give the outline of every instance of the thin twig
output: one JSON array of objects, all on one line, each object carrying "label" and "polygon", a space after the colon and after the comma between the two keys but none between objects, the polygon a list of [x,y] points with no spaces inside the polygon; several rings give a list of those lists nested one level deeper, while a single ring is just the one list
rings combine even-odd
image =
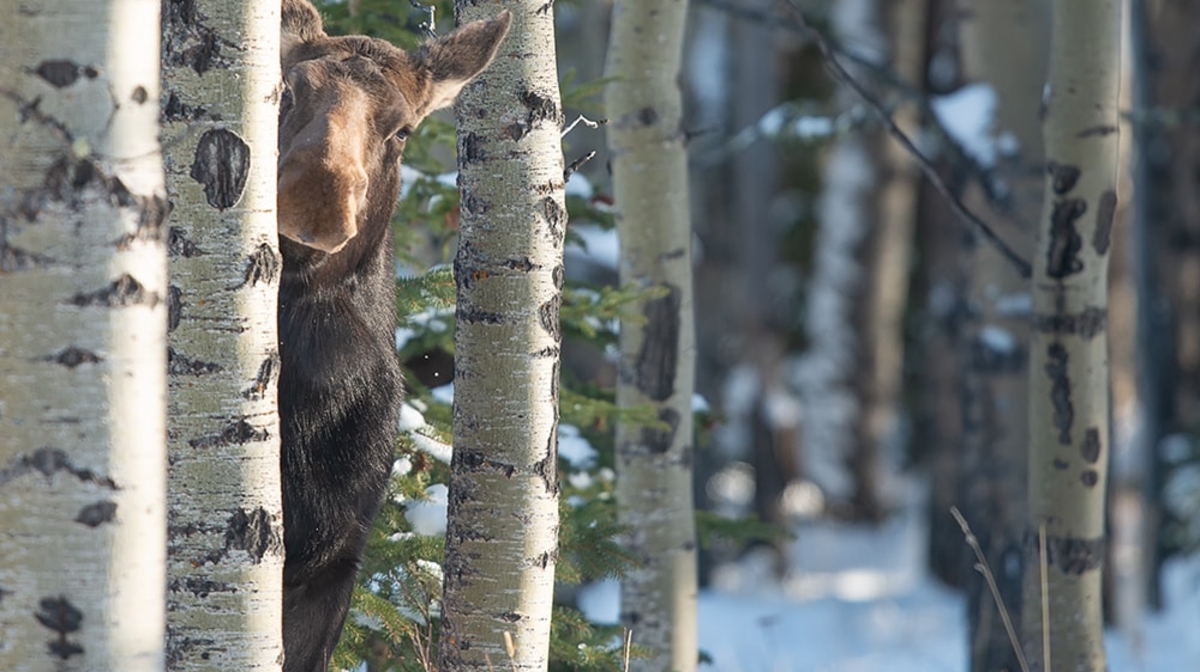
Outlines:
[{"label": "thin twig", "polygon": [[977,538],[973,533],[967,521],[957,507],[951,506],[950,512],[960,526],[966,542],[974,553],[978,562],[973,567],[983,575],[999,612],[1022,672],[1031,672],[1016,633],[1009,613],[1001,595],[993,573]]},{"label": "thin twig", "polygon": [[632,643],[632,629],[626,628],[625,627],[623,641],[623,672],[629,672],[630,658]]},{"label": "thin twig", "polygon": [[572,131],[578,124],[582,123],[591,128],[597,128],[601,125],[608,124],[608,119],[591,120],[580,113],[576,119],[561,132],[560,137],[564,137]]},{"label": "thin twig", "polygon": [[564,183],[570,180],[571,176],[576,172],[587,162],[593,158],[596,154],[596,150],[590,150],[567,166],[564,170]]},{"label": "thin twig", "polygon": [[802,12],[795,4],[796,0],[782,0],[784,6],[789,10],[794,22],[808,33],[822,55],[835,79],[855,92],[878,116],[891,136],[913,157],[929,181],[946,200],[957,215],[974,227],[1011,263],[1022,278],[1029,278],[1032,274],[1030,263],[1017,254],[992,228],[968,209],[946,184],[931,161],[920,152],[906,134],[897,125],[890,114],[843,66],[822,34],[807,23]]},{"label": "thin twig", "polygon": [[435,29],[436,7],[433,5],[425,5],[415,0],[409,0],[409,4],[414,8],[427,13],[428,19],[418,27],[428,38],[436,38],[437,34]]},{"label": "thin twig", "polygon": [[1045,522],[1040,522],[1039,527],[1039,560],[1043,647],[1043,660],[1042,669],[1047,672],[1051,672],[1051,645],[1049,633],[1049,619],[1050,615],[1048,581],[1047,571],[1048,567],[1046,532]]}]

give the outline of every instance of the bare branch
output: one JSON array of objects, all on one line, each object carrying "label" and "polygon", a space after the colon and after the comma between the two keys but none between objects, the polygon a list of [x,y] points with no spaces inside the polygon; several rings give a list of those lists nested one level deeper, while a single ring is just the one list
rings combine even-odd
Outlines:
[{"label": "bare branch", "polygon": [[415,0],[409,0],[409,4],[414,8],[426,13],[428,18],[419,27],[422,32],[429,38],[436,38],[437,34],[435,29],[436,9],[434,5],[425,5]]},{"label": "bare branch", "polygon": [[1011,263],[1022,278],[1029,278],[1032,274],[1031,264],[1018,254],[986,223],[968,209],[946,184],[931,161],[920,152],[909,137],[897,125],[888,111],[845,69],[822,34],[807,23],[802,12],[795,4],[796,0],[780,0],[789,13],[795,25],[799,26],[814,42],[829,67],[831,73],[837,81],[853,90],[879,118],[890,135],[912,156],[935,189],[943,196],[957,215],[976,229]]}]

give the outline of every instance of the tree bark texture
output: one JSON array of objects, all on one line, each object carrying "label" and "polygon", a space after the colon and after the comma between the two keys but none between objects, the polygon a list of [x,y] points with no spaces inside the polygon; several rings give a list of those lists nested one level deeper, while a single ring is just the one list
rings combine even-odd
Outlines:
[{"label": "tree bark texture", "polygon": [[[960,350],[964,366],[961,376],[963,419],[961,509],[970,522],[994,575],[1004,604],[1013,620],[1020,617],[1025,521],[1028,427],[1030,285],[994,247],[971,235],[962,259],[968,280],[969,306]],[[991,135],[1007,134],[1015,141],[1017,151],[1000,156],[990,169],[993,180],[1002,181],[1011,197],[1011,212],[1006,215],[989,208],[978,188],[968,193],[969,204],[1026,259],[1033,255],[1033,233],[1020,224],[1037,222],[1041,210],[1043,153],[1039,113],[1049,50],[1049,4],[1043,0],[1001,2],[959,0],[965,18],[961,26],[964,74],[969,82],[984,83],[993,89],[997,103]],[[1019,669],[1018,660],[993,597],[980,572],[966,571],[969,659],[971,672],[990,672]],[[1011,47],[1018,42],[1028,46],[1017,51]]]},{"label": "tree bark texture", "polygon": [[649,649],[649,657],[630,661],[630,670],[690,672],[696,669],[698,650],[696,616],[697,564],[692,492],[693,432],[691,401],[695,383],[695,347],[687,160],[679,79],[687,3],[676,0],[619,0],[614,7],[606,74],[612,81],[606,89],[605,100],[615,204],[620,242],[620,283],[655,293],[634,303],[621,321],[617,402],[622,409],[649,404],[657,410],[657,426],[619,422],[616,439],[617,496],[620,520],[628,529],[626,545],[639,562],[622,581],[620,614],[623,625],[631,631],[634,642]]},{"label": "tree bark texture", "polygon": [[0,24],[0,295],[0,670],[87,670],[158,671],[163,667],[166,467],[165,428],[166,249],[163,222],[167,211],[158,134],[159,73],[156,0],[60,0],[35,3],[5,3],[6,17]]},{"label": "tree bark texture", "polygon": [[169,143],[166,150],[167,186],[172,208],[169,224],[170,282],[169,416],[170,486],[168,541],[168,667],[172,670],[279,670],[282,659],[282,522],[278,419],[276,397],[279,363],[276,311],[280,262],[275,221],[276,153],[279,83],[280,4],[235,0],[163,0],[163,120]]},{"label": "tree bark texture", "polygon": [[[503,2],[513,15],[512,28],[489,69],[465,88],[456,103],[461,211],[459,244],[454,264],[457,286],[454,445],[450,481],[439,670],[545,670],[547,663],[558,532],[557,424],[558,420],[561,292],[564,280],[563,247],[567,217],[564,201],[564,166],[560,140],[562,115],[555,56],[553,10],[542,0]],[[498,12],[500,4],[457,0],[455,13],[460,24]],[[506,632],[514,643],[511,657],[506,650]]]},{"label": "tree bark texture", "polygon": [[[1101,603],[1101,575],[1105,543],[1105,493],[1110,445],[1106,320],[1107,300],[1107,265],[1116,200],[1117,140],[1121,7],[1117,0],[1054,0],[1044,139],[1047,162],[1043,215],[1038,231],[1034,266],[1030,377],[1029,528],[1026,533],[1027,564],[1022,615],[1025,648],[1039,669],[1076,672],[1106,670]],[[1043,654],[1043,633],[1048,636],[1049,661]]]}]

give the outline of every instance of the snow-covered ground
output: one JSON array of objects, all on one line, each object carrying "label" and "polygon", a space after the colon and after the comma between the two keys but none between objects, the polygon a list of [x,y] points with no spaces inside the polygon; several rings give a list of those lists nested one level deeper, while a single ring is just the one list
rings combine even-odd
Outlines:
[{"label": "snow-covered ground", "polygon": [[[790,550],[793,574],[782,582],[774,580],[767,557],[751,555],[717,572],[714,588],[699,595],[699,642],[712,661],[700,668],[706,672],[966,672],[965,602],[959,594],[943,587],[924,573],[923,527],[916,507],[910,517],[874,529],[818,523],[802,525]],[[1200,672],[1200,555],[1168,563],[1163,588],[1169,602],[1164,613],[1147,617],[1136,637],[1110,631],[1107,639],[1110,672]],[[596,622],[615,623],[618,615],[618,586],[614,581],[587,587],[580,595],[580,607]]]}]

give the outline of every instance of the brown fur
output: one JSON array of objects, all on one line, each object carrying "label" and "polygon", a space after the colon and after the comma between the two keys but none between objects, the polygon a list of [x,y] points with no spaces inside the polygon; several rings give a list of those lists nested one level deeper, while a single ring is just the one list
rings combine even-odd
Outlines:
[{"label": "brown fur", "polygon": [[279,295],[281,460],[285,546],[283,639],[285,650],[284,672],[324,672],[342,630],[366,538],[384,492],[395,454],[402,387],[395,349],[395,272],[390,220],[396,206],[401,152],[408,134],[433,109],[451,103],[461,87],[489,63],[509,25],[509,13],[469,25],[410,54],[382,41],[359,36],[330,37],[323,31],[318,14],[306,0],[283,0],[282,65],[287,88],[280,110],[278,182],[278,225],[283,266]]}]

